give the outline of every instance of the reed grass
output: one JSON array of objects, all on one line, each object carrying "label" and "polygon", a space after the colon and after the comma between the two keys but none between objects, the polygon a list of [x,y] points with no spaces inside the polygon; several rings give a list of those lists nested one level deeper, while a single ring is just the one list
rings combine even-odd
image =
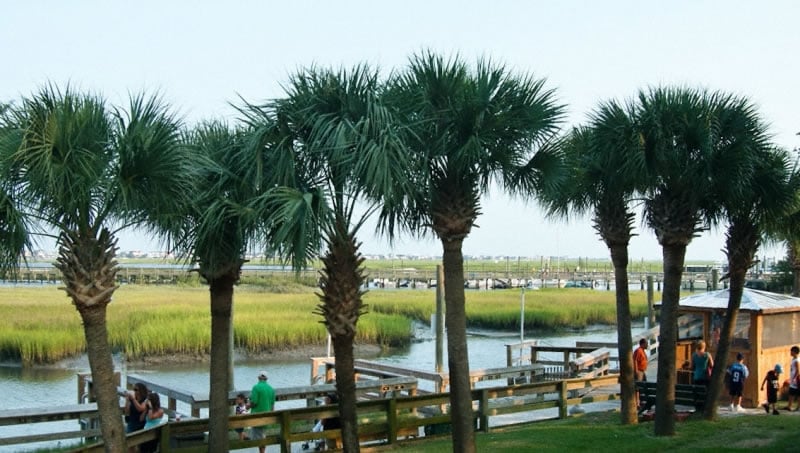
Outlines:
[{"label": "reed grass", "polygon": [[[112,350],[124,352],[130,358],[174,354],[202,355],[210,352],[210,321],[208,288],[202,285],[187,284],[183,285],[125,285],[118,290],[108,308],[107,323]],[[81,354],[86,350],[80,318],[64,292],[51,285],[35,287],[0,287],[0,358],[20,361],[24,364],[49,363]],[[320,302],[314,291],[303,284],[278,282],[279,293],[267,291],[263,285],[240,285],[234,292],[234,341],[237,348],[250,353],[325,343],[327,334],[321,317],[313,313]],[[585,289],[549,289],[525,292],[525,327],[543,329],[580,328],[595,324],[616,324],[614,292]],[[435,308],[435,292],[430,290],[378,290],[368,292],[365,297],[369,312],[359,320],[356,342],[394,346],[410,342],[412,319],[427,323]],[[466,291],[467,322],[469,326],[501,330],[519,330],[521,290]],[[647,314],[645,291],[631,291],[632,319],[640,319]]]},{"label": "reed grass", "polygon": [[[563,328],[582,328],[592,325],[601,324],[616,325],[616,312],[615,293],[611,291],[597,291],[589,289],[546,288],[534,291],[525,291],[525,327],[553,330]],[[502,330],[520,329],[521,289],[507,289],[487,291],[466,291],[466,306],[467,322],[468,326]],[[427,321],[431,313],[435,312],[435,301],[432,291],[382,290],[368,293],[366,300],[376,312],[404,315],[422,321]],[[641,319],[647,314],[646,291],[630,291],[632,319]]]},{"label": "reed grass", "polygon": [[[116,292],[107,312],[107,324],[112,350],[124,352],[130,358],[172,354],[207,354],[210,350],[209,289],[201,287],[125,285]],[[0,287],[0,358],[20,361],[24,364],[50,363],[85,352],[85,342],[80,317],[63,291],[49,285],[41,287]],[[234,340],[236,347],[251,352],[313,344],[324,344],[327,334],[320,317],[313,312],[319,300],[312,290],[289,293],[267,293],[262,289],[250,290],[246,287],[237,287],[234,296]],[[410,341],[411,321],[401,314],[366,313],[359,321],[356,342],[386,345],[398,345]]]}]

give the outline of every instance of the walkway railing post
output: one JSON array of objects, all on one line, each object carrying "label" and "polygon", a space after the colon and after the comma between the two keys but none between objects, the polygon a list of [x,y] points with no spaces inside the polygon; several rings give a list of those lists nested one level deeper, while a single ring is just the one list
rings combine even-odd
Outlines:
[{"label": "walkway railing post", "polygon": [[397,442],[398,430],[399,430],[398,421],[396,401],[396,396],[386,400],[386,414],[388,427],[387,440],[388,444],[393,444]]},{"label": "walkway railing post", "polygon": [[159,447],[159,452],[164,453],[169,453],[171,448],[170,443],[170,437],[171,437],[170,433],[171,429],[169,423],[165,423],[160,427],[159,438],[160,436]]},{"label": "walkway railing post", "polygon": [[564,419],[568,416],[567,409],[567,402],[568,398],[567,385],[566,381],[563,380],[558,382],[557,386],[559,391],[559,419]]},{"label": "walkway railing post", "polygon": [[488,392],[484,389],[480,391],[480,397],[478,410],[479,412],[479,429],[484,432],[489,432],[489,415]]},{"label": "walkway railing post", "polygon": [[280,417],[280,423],[281,453],[291,453],[291,415],[290,411],[282,411]]}]

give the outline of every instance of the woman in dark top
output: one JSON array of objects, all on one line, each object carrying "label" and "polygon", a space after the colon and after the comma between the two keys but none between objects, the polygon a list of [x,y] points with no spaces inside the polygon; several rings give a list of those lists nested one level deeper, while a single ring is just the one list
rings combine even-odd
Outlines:
[{"label": "woman in dark top", "polygon": [[126,433],[130,433],[144,428],[146,418],[142,415],[146,412],[146,403],[148,395],[148,389],[143,383],[135,383],[133,393],[128,393],[126,400],[125,409]]}]

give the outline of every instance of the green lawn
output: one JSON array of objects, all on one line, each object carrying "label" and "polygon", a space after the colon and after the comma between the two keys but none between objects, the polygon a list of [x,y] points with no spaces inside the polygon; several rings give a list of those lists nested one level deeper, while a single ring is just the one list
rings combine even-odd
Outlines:
[{"label": "green lawn", "polygon": [[[716,422],[706,422],[696,415],[676,424],[676,435],[671,437],[655,437],[653,422],[643,422],[637,425],[622,426],[619,422],[620,417],[618,412],[588,414],[563,420],[546,421],[493,430],[489,433],[476,433],[477,451],[496,453],[504,452],[547,451],[569,452],[576,451],[639,452],[728,451],[756,450],[761,451],[800,451],[800,416],[784,414],[779,416],[765,415],[739,415],[731,417],[722,417]],[[452,442],[448,436],[435,439],[422,439],[385,447],[379,451],[439,452],[452,452]]]}]

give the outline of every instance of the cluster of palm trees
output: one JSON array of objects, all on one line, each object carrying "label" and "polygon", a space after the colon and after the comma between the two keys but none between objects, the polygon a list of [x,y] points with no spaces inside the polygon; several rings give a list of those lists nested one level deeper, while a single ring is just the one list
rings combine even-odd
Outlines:
[{"label": "cluster of palm trees", "polygon": [[[209,286],[212,322],[209,451],[227,451],[233,295],[246,252],[256,247],[279,254],[299,270],[316,257],[322,260],[318,311],[333,340],[344,450],[359,452],[352,348],[359,317],[368,309],[362,302],[364,276],[358,234],[368,217],[377,214],[380,231],[387,236],[432,234],[442,242],[454,452],[475,452],[467,343],[462,246],[481,213],[481,197],[492,187],[545,204],[553,214],[574,215],[591,212],[597,232],[609,247],[616,275],[623,423],[636,423],[627,275],[627,246],[634,233],[635,210],[639,205],[663,248],[665,273],[659,366],[659,389],[656,434],[674,434],[671,404],[675,378],[676,309],[686,246],[699,231],[718,224],[728,224],[726,249],[730,262],[731,302],[719,349],[721,356],[728,348],[746,270],[766,233],[794,239],[790,215],[795,212],[796,179],[787,154],[771,144],[764,124],[747,99],[688,88],[652,88],[625,103],[603,102],[584,125],[559,136],[565,109],[542,79],[515,73],[488,59],[469,65],[459,58],[424,52],[411,57],[407,66],[385,79],[367,65],[338,70],[309,67],[292,75],[282,98],[238,105],[239,120],[233,125],[214,120],[187,128],[159,97],[134,96],[127,109],[108,106],[101,97],[51,86],[0,110],[0,265],[16,270],[25,251],[40,234],[56,237],[65,290],[82,317],[107,452],[126,450],[105,323],[106,309],[116,288],[116,234],[128,227],[146,228],[197,269]],[[720,389],[721,373],[712,377]]]}]

